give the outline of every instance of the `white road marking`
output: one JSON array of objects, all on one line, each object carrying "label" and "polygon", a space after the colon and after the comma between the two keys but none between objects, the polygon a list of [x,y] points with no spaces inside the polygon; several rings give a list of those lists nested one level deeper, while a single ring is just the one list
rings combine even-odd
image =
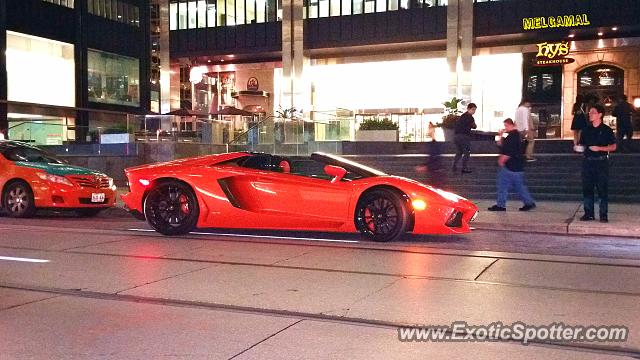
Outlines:
[{"label": "white road marking", "polygon": [[[217,233],[195,232],[190,232],[190,234],[199,235],[209,235],[224,236],[239,237],[262,238],[280,239],[293,240],[318,241],[329,242],[354,243],[358,243],[361,241],[351,240],[330,239],[314,238],[297,237],[275,236],[261,235],[239,234]],[[128,229],[129,231],[148,232],[155,232],[155,230],[145,229],[137,229]]]},{"label": "white road marking", "polygon": [[10,257],[0,256],[0,260],[15,261],[24,262],[41,263],[45,263],[50,262],[50,260],[38,259],[25,258],[15,257]]}]

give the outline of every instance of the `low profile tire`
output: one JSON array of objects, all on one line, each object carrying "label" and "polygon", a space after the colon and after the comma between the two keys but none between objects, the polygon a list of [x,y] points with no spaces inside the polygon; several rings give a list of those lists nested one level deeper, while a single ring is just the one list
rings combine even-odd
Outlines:
[{"label": "low profile tire", "polygon": [[408,225],[409,215],[405,202],[401,195],[391,190],[383,189],[377,189],[364,194],[359,201],[356,207],[355,214],[355,226],[365,239],[381,242],[394,241],[400,239],[405,233]]},{"label": "low profile tire", "polygon": [[81,217],[94,217],[98,215],[104,209],[100,208],[86,208],[84,209],[78,209],[76,210],[76,214]]},{"label": "low profile tire", "polygon": [[196,196],[190,187],[182,182],[174,181],[165,181],[153,186],[146,197],[144,203],[144,213],[148,223],[153,229],[162,234],[167,235],[177,235],[189,233],[195,228],[199,214],[199,208]]},{"label": "low profile tire", "polygon": [[33,193],[30,187],[25,183],[21,181],[15,182],[8,185],[5,190],[3,196],[3,207],[9,217],[20,218],[32,217],[36,210]]}]

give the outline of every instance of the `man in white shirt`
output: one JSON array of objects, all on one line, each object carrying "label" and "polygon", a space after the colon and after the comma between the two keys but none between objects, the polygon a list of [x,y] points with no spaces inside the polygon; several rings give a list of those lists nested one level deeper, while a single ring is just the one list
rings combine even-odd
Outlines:
[{"label": "man in white shirt", "polygon": [[535,158],[533,158],[533,153],[535,137],[535,134],[531,117],[531,112],[530,110],[531,104],[527,99],[523,99],[519,105],[515,115],[515,124],[518,131],[522,134],[527,143],[525,155],[527,161],[535,161]]}]

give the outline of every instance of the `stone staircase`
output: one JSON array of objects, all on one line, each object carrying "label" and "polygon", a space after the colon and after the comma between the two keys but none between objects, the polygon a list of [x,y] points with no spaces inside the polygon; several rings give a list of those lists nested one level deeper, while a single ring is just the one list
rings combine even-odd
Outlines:
[{"label": "stone staircase", "polygon": [[[582,155],[569,153],[567,154],[536,154],[537,161],[527,163],[525,170],[526,183],[536,200],[581,201],[582,197],[581,178]],[[497,154],[480,155],[472,155],[470,162],[471,174],[451,173],[453,155],[447,154],[442,156],[444,188],[471,199],[494,199],[496,192]],[[609,194],[611,202],[640,202],[640,154],[612,154],[610,161],[610,173]],[[426,183],[432,182],[431,174],[417,172],[415,167],[425,164],[428,159],[427,155],[411,154],[413,155],[351,155],[347,158],[390,174],[411,178]]]}]

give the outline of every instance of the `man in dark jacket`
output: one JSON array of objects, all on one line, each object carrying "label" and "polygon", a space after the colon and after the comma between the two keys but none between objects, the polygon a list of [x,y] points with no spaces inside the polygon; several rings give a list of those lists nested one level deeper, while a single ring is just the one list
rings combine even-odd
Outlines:
[{"label": "man in dark jacket", "polygon": [[[498,173],[497,184],[497,204],[487,209],[490,211],[506,211],[506,204],[508,192],[513,186],[525,205],[518,210],[523,211],[528,211],[536,207],[534,200],[530,194],[524,182],[524,152],[522,139],[512,119],[508,118],[504,120],[504,130],[500,130],[498,144],[500,147],[500,154],[498,159],[498,163],[501,168]],[[505,132],[507,136],[503,138]]]},{"label": "man in dark jacket", "polygon": [[456,172],[459,160],[462,158],[462,173],[469,173],[473,172],[468,167],[468,162],[470,157],[471,147],[471,130],[477,128],[473,116],[477,108],[476,104],[470,102],[467,107],[467,111],[455,122],[455,135],[454,140],[457,150],[454,160],[453,171]]},{"label": "man in dark jacket", "polygon": [[628,103],[626,95],[623,95],[618,101],[612,112],[612,116],[616,117],[617,141],[620,146],[620,152],[626,152],[627,148],[625,142],[625,136],[627,140],[632,139],[633,135],[633,129],[631,121],[631,114],[633,111],[632,105]]}]

